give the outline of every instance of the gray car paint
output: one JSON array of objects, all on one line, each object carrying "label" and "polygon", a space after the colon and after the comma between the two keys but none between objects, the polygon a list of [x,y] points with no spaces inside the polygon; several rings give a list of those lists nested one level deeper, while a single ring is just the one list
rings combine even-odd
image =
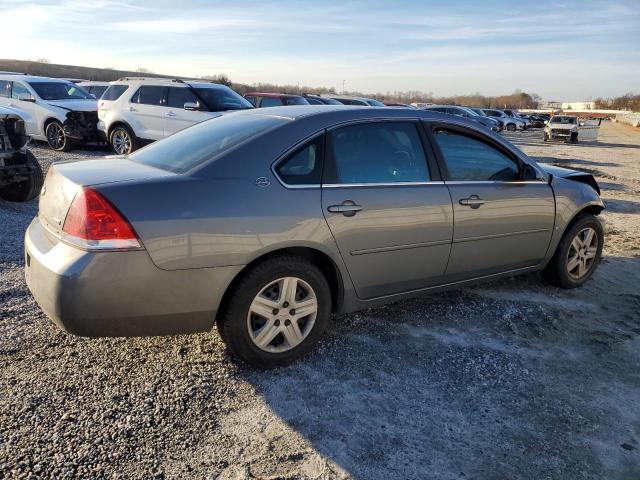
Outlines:
[{"label": "gray car paint", "polygon": [[[335,312],[345,312],[421,293],[457,286],[511,273],[540,269],[549,261],[569,221],[584,207],[604,208],[601,199],[590,186],[550,174],[501,137],[459,117],[416,110],[326,106],[279,107],[235,113],[230,115],[274,115],[291,120],[270,132],[240,144],[222,156],[181,176],[119,158],[60,164],[53,166],[67,194],[55,208],[45,202],[26,234],[27,282],[44,311],[64,328],[81,335],[122,335],[201,331],[211,327],[226,290],[242,269],[268,254],[289,248],[318,252],[335,268],[337,278]],[[423,185],[288,188],[275,175],[271,166],[298,144],[338,124],[375,120],[411,119],[465,127],[490,138],[536,170],[539,180],[492,185],[434,182]],[[61,242],[49,224],[52,216],[59,218],[70,201],[68,197],[81,185],[90,185],[108,198],[131,223],[138,234],[144,249],[136,252],[85,252]],[[325,212],[328,205],[357,199],[365,209],[351,218]],[[483,195],[489,202],[477,210],[457,205],[457,198],[474,192]],[[48,177],[46,191],[56,184]]]}]

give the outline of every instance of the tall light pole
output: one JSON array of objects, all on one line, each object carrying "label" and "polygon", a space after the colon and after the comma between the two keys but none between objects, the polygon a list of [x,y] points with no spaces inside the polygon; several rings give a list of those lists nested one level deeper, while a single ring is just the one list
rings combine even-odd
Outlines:
[{"label": "tall light pole", "polygon": [[346,93],[345,92],[345,84],[346,80],[342,80],[342,94]]}]

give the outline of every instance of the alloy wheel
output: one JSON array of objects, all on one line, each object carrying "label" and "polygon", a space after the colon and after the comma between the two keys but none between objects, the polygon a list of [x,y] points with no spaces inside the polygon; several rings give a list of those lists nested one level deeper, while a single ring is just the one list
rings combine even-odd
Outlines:
[{"label": "alloy wheel", "polygon": [[130,153],[132,145],[131,139],[129,135],[126,131],[122,129],[118,129],[113,133],[112,140],[112,145],[115,152],[121,155]]},{"label": "alloy wheel", "polygon": [[254,344],[262,350],[273,353],[281,353],[292,349],[301,344],[312,330],[318,313],[318,302],[315,292],[308,283],[298,277],[282,277],[268,284],[256,295],[249,308],[247,316],[247,326],[250,337]]},{"label": "alloy wheel", "polygon": [[59,149],[63,147],[65,143],[65,134],[62,126],[57,123],[51,123],[47,128],[47,140],[50,146],[55,149]]},{"label": "alloy wheel", "polygon": [[593,228],[588,227],[583,229],[576,235],[572,241],[568,251],[566,265],[569,276],[575,279],[582,279],[592,269],[597,255],[598,247],[598,236]]}]

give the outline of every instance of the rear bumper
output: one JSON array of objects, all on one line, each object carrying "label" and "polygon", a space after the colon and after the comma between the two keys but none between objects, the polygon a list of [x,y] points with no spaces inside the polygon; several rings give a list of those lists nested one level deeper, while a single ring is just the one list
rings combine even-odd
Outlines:
[{"label": "rear bumper", "polygon": [[87,252],[59,241],[53,241],[36,217],[28,228],[25,238],[25,275],[28,286],[37,302],[47,316],[60,328],[75,335],[95,337],[108,336],[147,336],[204,332],[212,328],[217,310],[226,288],[242,267],[238,266],[169,271],[158,269],[144,250],[120,252]]}]

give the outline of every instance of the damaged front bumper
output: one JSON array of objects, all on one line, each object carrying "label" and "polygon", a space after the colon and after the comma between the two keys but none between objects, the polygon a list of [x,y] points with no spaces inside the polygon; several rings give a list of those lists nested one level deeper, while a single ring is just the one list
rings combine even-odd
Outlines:
[{"label": "damaged front bumper", "polygon": [[97,111],[71,111],[67,113],[65,122],[63,124],[64,132],[67,137],[76,141],[93,142],[101,141],[97,127],[98,118]]}]

